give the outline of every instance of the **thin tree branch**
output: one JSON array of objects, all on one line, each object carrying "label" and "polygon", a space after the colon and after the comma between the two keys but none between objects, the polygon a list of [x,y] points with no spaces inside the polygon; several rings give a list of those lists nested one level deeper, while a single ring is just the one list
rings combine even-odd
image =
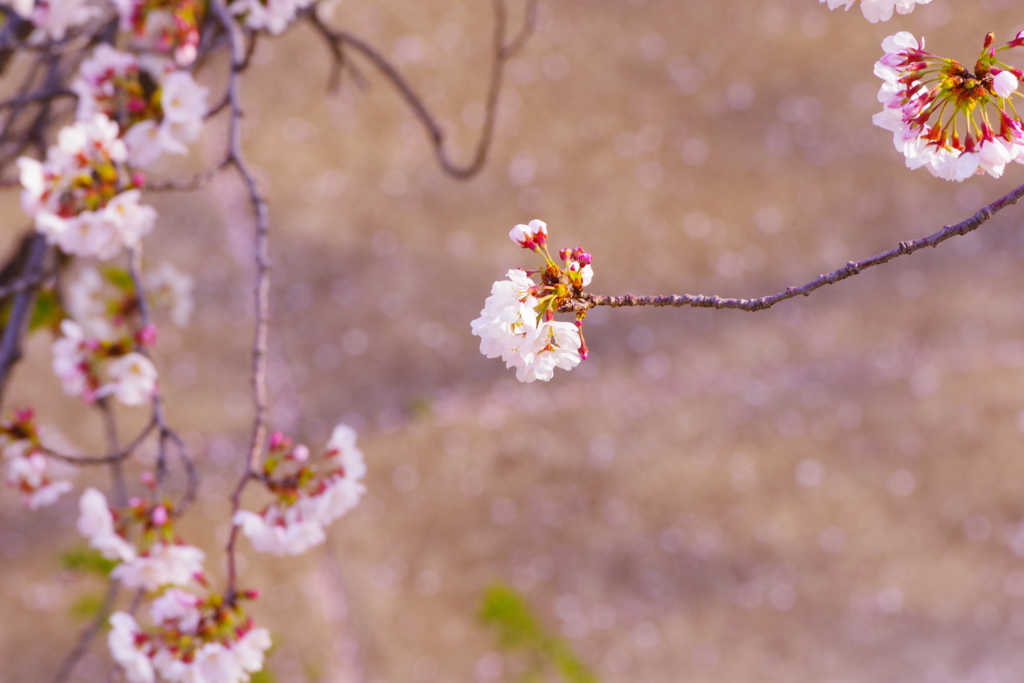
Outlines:
[{"label": "thin tree branch", "polygon": [[[113,454],[120,452],[120,447],[115,416],[107,398],[103,397],[97,400],[96,405],[102,416],[107,444],[107,452]],[[128,503],[127,489],[122,465],[124,458],[111,459],[109,465],[115,502],[120,507],[126,507]]]},{"label": "thin tree branch", "polygon": [[92,642],[101,630],[120,591],[120,582],[110,578],[104,598],[97,613],[82,632],[71,651],[66,655],[54,677],[51,679],[52,683],[63,683],[68,680],[74,668],[84,656]]},{"label": "thin tree branch", "polygon": [[[186,492],[181,503],[186,509],[194,497],[197,483],[195,470],[184,443],[178,434],[169,426],[164,412],[162,395],[157,387],[152,397],[152,419],[159,429],[157,445],[157,459],[155,476],[159,493],[167,474],[167,441],[173,442],[185,467],[187,480]],[[129,271],[135,290],[140,319],[143,329],[153,326],[151,313],[144,282],[141,276],[141,249],[134,248],[129,251]],[[142,346],[137,350],[148,357],[150,353]]]},{"label": "thin tree branch", "polygon": [[147,182],[144,189],[147,191],[158,192],[178,192],[195,190],[209,182],[217,173],[230,164],[230,158],[226,158],[214,166],[190,178],[179,180],[171,180],[152,182]]},{"label": "thin tree branch", "polygon": [[819,288],[850,278],[871,267],[883,264],[902,256],[911,254],[926,247],[934,247],[955,236],[964,235],[978,228],[1002,210],[1017,203],[1024,195],[1024,184],[994,202],[981,208],[972,216],[954,225],[948,226],[930,236],[910,241],[900,242],[897,247],[860,261],[851,261],[844,267],[819,277],[799,287],[790,287],[779,293],[755,299],[727,298],[709,295],[611,296],[585,294],[580,299],[570,300],[559,309],[566,312],[579,312],[595,306],[623,307],[640,306],[685,306],[722,309],[727,308],[755,312],[767,309],[782,301],[802,295],[807,296]]},{"label": "thin tree branch", "polygon": [[12,368],[22,355],[21,342],[28,329],[44,264],[47,248],[45,236],[37,233],[32,238],[29,255],[24,268],[22,279],[36,284],[24,286],[15,298],[0,343],[0,405],[2,405],[4,391],[9,381]]},{"label": "thin tree branch", "polygon": [[310,21],[327,42],[337,64],[342,57],[342,46],[349,45],[372,63],[394,86],[423,126],[434,149],[437,160],[443,170],[451,176],[461,179],[471,178],[483,168],[493,139],[500,91],[505,64],[525,43],[532,31],[535,18],[535,0],[530,0],[527,4],[523,28],[511,43],[506,44],[506,8],[504,0],[493,0],[495,18],[492,42],[492,61],[486,98],[483,128],[471,161],[465,165],[458,165],[449,157],[445,144],[445,135],[436,118],[430,113],[422,99],[395,66],[371,45],[347,31],[333,29],[324,24],[314,12],[309,15]]},{"label": "thin tree branch", "polygon": [[0,110],[16,107],[20,107],[29,104],[37,102],[47,102],[62,97],[77,97],[71,90],[62,89],[56,89],[42,90],[32,93],[16,96],[0,102]]},{"label": "thin tree branch", "polygon": [[[240,507],[242,491],[258,471],[266,437],[269,410],[267,383],[267,342],[269,326],[269,290],[270,286],[268,249],[269,219],[266,201],[243,154],[241,140],[242,101],[241,96],[241,75],[247,64],[247,53],[244,39],[223,0],[213,0],[212,7],[228,36],[232,58],[232,67],[227,90],[230,112],[230,121],[228,135],[228,163],[235,167],[245,186],[255,214],[255,317],[252,368],[252,388],[255,413],[250,448],[245,468],[231,496],[232,518]],[[224,597],[227,604],[234,604],[237,575],[235,551],[239,527],[233,523],[226,548],[228,578]]]},{"label": "thin tree branch", "polygon": [[104,465],[123,461],[132,455],[158,425],[155,419],[151,419],[143,429],[127,447],[120,451],[116,451],[104,456],[72,456],[43,447],[42,451],[44,455],[77,466],[83,466]]}]

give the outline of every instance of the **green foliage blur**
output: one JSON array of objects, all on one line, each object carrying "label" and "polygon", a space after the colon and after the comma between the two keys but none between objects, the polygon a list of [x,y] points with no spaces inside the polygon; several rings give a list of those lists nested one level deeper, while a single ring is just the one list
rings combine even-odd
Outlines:
[{"label": "green foliage blur", "polygon": [[598,683],[596,676],[583,664],[564,640],[552,634],[544,628],[524,598],[513,588],[503,583],[498,583],[485,590],[478,616],[483,623],[495,629],[499,645],[504,650],[521,654],[526,663],[526,670],[522,679],[531,683],[548,680],[548,674],[554,674],[557,679],[569,683]]},{"label": "green foliage blur", "polygon": [[98,550],[87,548],[75,548],[63,552],[60,556],[60,562],[63,569],[74,572],[97,574],[101,576],[108,576],[117,563],[102,556]]}]

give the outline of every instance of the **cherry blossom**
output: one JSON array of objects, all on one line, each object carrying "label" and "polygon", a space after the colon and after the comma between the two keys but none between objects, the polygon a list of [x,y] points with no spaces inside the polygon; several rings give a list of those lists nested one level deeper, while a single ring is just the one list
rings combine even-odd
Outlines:
[{"label": "cherry blossom", "polygon": [[124,142],[118,138],[118,125],[101,112],[62,129],[58,136],[58,145],[49,148],[44,163],[22,156],[18,161],[22,187],[22,207],[35,221],[37,230],[66,253],[109,260],[126,248],[136,246],[142,236],[151,231],[157,215],[153,208],[139,204],[140,193],[134,188],[135,179],[128,176],[123,166],[128,154]]},{"label": "cherry blossom", "polygon": [[106,559],[125,561],[132,561],[138,556],[135,547],[116,531],[114,516],[107,503],[105,496],[95,488],[88,488],[82,495],[79,501],[79,515],[77,526],[79,532],[89,541],[89,545],[98,550]]},{"label": "cherry blossom", "polygon": [[163,586],[179,586],[186,585],[202,574],[205,554],[202,550],[194,546],[183,544],[171,544],[159,542],[130,560],[126,560],[112,570],[112,577],[121,580],[126,587],[154,591]]},{"label": "cherry blossom", "polygon": [[541,247],[546,243],[547,231],[546,223],[535,219],[530,221],[528,225],[518,224],[510,231],[509,236],[512,241],[525,249],[536,250]]},{"label": "cherry blossom", "polygon": [[[79,96],[77,118],[86,119],[100,113],[118,122],[124,133],[123,138],[128,150],[128,159],[134,167],[147,167],[166,153],[182,155],[188,152],[187,145],[195,141],[201,131],[207,110],[207,88],[198,85],[188,71],[169,68],[166,60],[141,61],[132,54],[118,51],[107,45],[99,45],[89,59],[84,61],[71,89]],[[144,83],[143,74],[160,86],[154,95]]]},{"label": "cherry blossom", "polygon": [[59,497],[73,488],[71,483],[66,481],[53,481],[47,476],[48,462],[45,456],[38,452],[31,452],[26,455],[7,458],[8,468],[6,479],[8,485],[21,491],[24,503],[29,509],[34,510],[55,503]]},{"label": "cherry blossom", "polygon": [[36,42],[46,38],[57,41],[62,40],[71,28],[85,23],[101,14],[100,8],[85,0],[20,0],[13,4],[13,9],[23,17],[30,20],[38,29],[31,38]]},{"label": "cherry blossom", "polygon": [[998,48],[994,48],[994,34],[988,34],[973,73],[953,60],[939,57],[925,50],[924,45],[907,32],[899,32],[881,43],[886,55],[875,64],[875,74],[884,81],[877,96],[884,109],[873,117],[874,124],[892,132],[894,145],[905,156],[907,168],[925,167],[936,177],[958,181],[983,173],[999,178],[1010,161],[1024,162],[1024,124],[1010,98],[1019,95],[1017,89],[1022,72],[998,60],[997,53],[1022,45],[1019,36]]},{"label": "cherry blossom", "polygon": [[[874,23],[881,21],[887,21],[892,17],[894,10],[900,14],[908,14],[913,10],[916,4],[927,4],[932,0],[860,0],[860,5],[863,15],[869,22]],[[819,0],[820,4],[827,2],[829,9],[835,9],[843,5],[848,11],[857,0]]]},{"label": "cherry blossom", "polygon": [[132,352],[113,360],[107,367],[107,373],[111,381],[99,390],[98,396],[112,395],[121,403],[128,406],[142,405],[149,402],[156,388],[157,372],[152,362],[145,356],[140,353]]},{"label": "cherry blossom", "polygon": [[[342,424],[335,427],[323,458],[316,463],[322,471],[318,476],[308,461],[308,449],[302,445],[292,448],[288,439],[279,433],[272,435],[271,451],[264,466],[270,489],[278,494],[278,498],[259,513],[246,510],[238,510],[232,519],[257,551],[280,555],[298,555],[325,540],[324,528],[357,506],[365,490],[362,480],[367,472],[362,452],[355,446],[355,431]],[[275,475],[281,461],[302,464],[294,475],[279,477]]]},{"label": "cherry blossom", "polygon": [[312,5],[315,0],[236,0],[229,5],[233,13],[242,17],[246,25],[253,30],[266,30],[275,35],[282,33],[295,18],[298,11]]},{"label": "cherry blossom", "polygon": [[[124,405],[133,406],[143,405],[149,402],[156,388],[157,372],[154,365],[146,356],[131,350],[135,343],[132,338],[110,339],[87,337],[82,327],[73,320],[65,319],[61,324],[62,335],[53,342],[53,370],[62,382],[64,390],[68,395],[79,396],[89,403],[111,395]],[[146,335],[140,333],[139,338],[145,339]]]},{"label": "cherry blossom", "polygon": [[133,617],[129,613],[119,611],[112,614],[109,620],[112,628],[108,635],[108,646],[114,659],[123,669],[125,677],[129,683],[153,683],[155,679],[155,674],[151,660],[145,651],[139,647],[144,638],[142,631]]},{"label": "cherry blossom", "polygon": [[[154,683],[158,678],[169,683],[244,683],[250,680],[251,675],[263,667],[266,652],[272,644],[268,630],[255,627],[236,605],[226,605],[219,595],[204,599],[173,587],[153,602],[150,611],[153,627],[143,628],[128,613],[118,612],[110,617],[112,630],[108,638],[108,646],[116,662],[123,667],[130,683]],[[238,597],[249,597],[254,594],[243,594]]]},{"label": "cherry blossom", "polygon": [[167,307],[172,321],[177,327],[187,327],[194,307],[192,292],[193,288],[193,280],[189,275],[175,268],[172,264],[165,262],[147,275],[147,290],[153,302],[157,305]]},{"label": "cherry blossom", "polygon": [[[518,381],[550,380],[556,367],[570,370],[587,357],[588,351],[582,335],[582,325],[586,310],[579,312],[575,323],[556,321],[554,316],[565,302],[580,296],[593,279],[592,255],[581,248],[559,250],[560,264],[551,257],[547,247],[547,226],[543,221],[533,220],[527,225],[517,224],[509,234],[511,240],[522,247],[537,252],[545,259],[543,269],[532,272],[516,268],[508,271],[506,280],[495,282],[480,314],[471,324],[472,333],[481,338],[480,352],[488,358],[501,358],[508,368],[515,368]],[[535,274],[540,276],[540,284],[530,277]]]},{"label": "cherry blossom", "polygon": [[195,62],[199,40],[198,25],[207,5],[197,0],[177,0],[167,3],[138,0],[112,0],[120,18],[120,26],[122,30],[131,34],[135,46],[144,49],[172,53],[175,61],[179,66],[186,67]]}]

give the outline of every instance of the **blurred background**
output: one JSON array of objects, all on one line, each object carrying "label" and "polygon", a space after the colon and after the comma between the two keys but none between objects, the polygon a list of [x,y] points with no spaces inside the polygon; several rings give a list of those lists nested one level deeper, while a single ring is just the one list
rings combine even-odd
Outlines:
[{"label": "blurred background", "polygon": [[[592,359],[544,384],[521,385],[500,361],[484,359],[469,329],[491,287],[510,268],[535,264],[505,236],[514,223],[547,220],[552,247],[585,247],[594,255],[594,293],[767,295],[963,219],[1024,181],[1024,167],[954,185],[905,168],[888,132],[872,127],[881,39],[902,29],[926,36],[929,50],[972,65],[990,29],[1002,43],[1024,27],[1016,0],[936,1],[879,26],[809,0],[540,0],[535,36],[508,66],[491,158],[481,175],[463,183],[441,173],[422,129],[387,82],[353,54],[370,88],[346,76],[339,91],[328,93],[329,53],[308,25],[260,43],[246,81],[245,145],[271,201],[273,427],[320,449],[339,420],[357,427],[370,471],[362,506],[334,525],[328,545],[295,560],[255,556],[243,541],[243,584],[264,593],[253,613],[274,635],[269,681],[403,683],[511,681],[522,666],[476,617],[483,590],[497,580],[511,584],[604,682],[992,682],[1024,679],[1024,308],[1024,208],[1010,208],[975,232],[759,314],[695,309],[595,310],[586,322]],[[237,178],[226,173],[198,193],[150,196],[161,218],[147,245],[149,263],[168,260],[196,278],[196,311],[189,329],[164,324],[156,357],[170,421],[184,433],[205,476],[185,536],[203,545],[217,587],[227,527],[227,490],[239,473],[250,426],[251,218]],[[340,0],[325,14],[393,59],[452,135],[452,156],[468,159],[481,127],[492,28],[491,4],[477,0]],[[10,491],[0,498],[0,656],[7,681],[47,680],[85,620],[71,615],[103,587],[98,579],[59,569],[58,553],[83,544],[74,532],[76,494],[36,514],[23,511]],[[8,397],[9,408],[29,404],[83,449],[101,449],[98,417],[64,395],[50,369],[49,336],[33,336]],[[224,121],[215,122],[187,161],[165,164],[155,176],[184,177],[222,158]],[[6,252],[26,221],[11,190],[0,208]],[[73,680],[101,681],[110,665],[99,643]],[[199,78],[219,93],[222,64],[212,64]],[[143,410],[120,413],[125,434],[144,421]],[[106,483],[97,472],[82,472],[77,484]]]}]

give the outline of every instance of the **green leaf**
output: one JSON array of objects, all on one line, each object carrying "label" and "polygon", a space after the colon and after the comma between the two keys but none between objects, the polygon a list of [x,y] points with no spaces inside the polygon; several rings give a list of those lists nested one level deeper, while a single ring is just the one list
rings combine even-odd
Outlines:
[{"label": "green leaf", "polygon": [[62,567],[66,570],[85,573],[94,573],[104,576],[108,576],[117,563],[102,556],[99,551],[89,548],[76,548],[63,552],[60,557]]},{"label": "green leaf", "polygon": [[103,596],[98,593],[89,593],[82,596],[72,604],[70,611],[72,616],[77,618],[84,619],[92,618],[98,614],[103,607]]},{"label": "green leaf", "polygon": [[57,327],[65,315],[54,290],[43,290],[37,295],[34,309],[29,324],[29,330],[32,331],[46,327]]},{"label": "green leaf", "polygon": [[479,613],[480,620],[495,629],[500,646],[505,649],[521,652],[528,663],[524,681],[544,681],[544,669],[552,670],[564,683],[597,683],[598,679],[575,654],[569,644],[562,639],[546,631],[522,595],[506,584],[498,583],[485,590]]},{"label": "green leaf", "polygon": [[134,294],[134,283],[128,270],[123,268],[113,267],[108,267],[103,269],[102,273],[105,278],[116,287],[126,293]]},{"label": "green leaf", "polygon": [[500,643],[504,648],[517,649],[538,644],[542,636],[540,628],[529,606],[520,594],[507,584],[499,583],[487,588],[484,593],[482,604],[479,611],[479,618],[487,625],[495,628]]}]

